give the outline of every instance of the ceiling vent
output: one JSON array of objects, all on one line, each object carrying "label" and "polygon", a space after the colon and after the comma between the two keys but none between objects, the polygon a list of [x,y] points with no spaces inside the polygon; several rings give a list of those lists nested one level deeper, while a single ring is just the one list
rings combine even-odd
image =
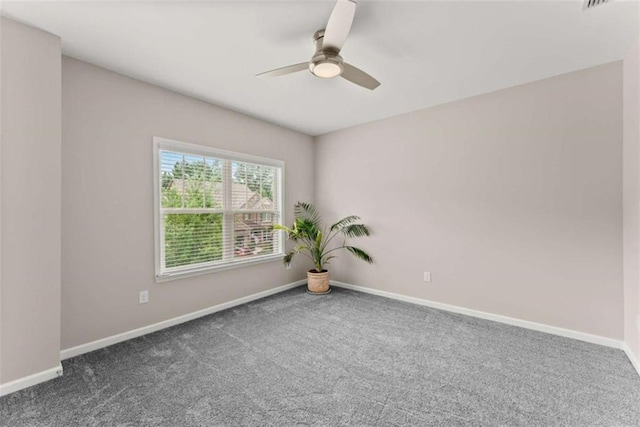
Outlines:
[{"label": "ceiling vent", "polygon": [[585,0],[583,6],[582,11],[585,11],[590,10],[598,6],[604,5],[604,4],[612,2],[614,0]]}]

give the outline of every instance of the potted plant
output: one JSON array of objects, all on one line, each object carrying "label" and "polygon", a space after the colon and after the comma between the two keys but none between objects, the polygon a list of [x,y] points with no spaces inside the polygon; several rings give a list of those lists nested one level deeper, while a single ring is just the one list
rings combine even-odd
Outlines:
[{"label": "potted plant", "polygon": [[[314,265],[313,269],[309,270],[307,274],[308,281],[307,292],[314,294],[324,294],[330,292],[329,279],[329,274],[325,267],[331,259],[336,258],[335,252],[344,249],[365,262],[372,263],[373,258],[361,249],[347,244],[347,239],[370,235],[370,231],[365,225],[360,223],[360,217],[353,215],[347,216],[330,226],[328,230],[321,227],[321,218],[315,206],[309,203],[299,202],[294,207],[294,223],[291,228],[281,225],[275,225],[273,229],[284,231],[289,239],[296,242],[296,246],[284,255],[283,261],[286,266],[290,264],[294,255],[300,253],[310,258]],[[341,245],[330,245],[336,237],[343,239]]]}]

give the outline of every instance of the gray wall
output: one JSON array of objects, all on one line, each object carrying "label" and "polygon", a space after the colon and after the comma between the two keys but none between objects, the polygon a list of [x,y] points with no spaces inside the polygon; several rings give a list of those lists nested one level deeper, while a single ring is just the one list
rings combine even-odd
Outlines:
[{"label": "gray wall", "polygon": [[624,209],[623,213],[624,223],[623,237],[624,247],[624,310],[625,320],[624,336],[625,342],[640,361],[640,284],[639,269],[640,213],[639,209],[640,197],[639,153],[640,139],[640,43],[636,43],[625,58],[623,74],[624,80],[623,92],[624,126],[624,137],[623,154],[624,162],[623,173]]},{"label": "gray wall", "polygon": [[1,17],[1,96],[0,112],[2,119],[0,139],[0,242],[0,290],[2,297],[0,311],[0,383],[6,383],[19,378],[54,368],[59,364],[60,337],[61,181],[61,50],[59,37],[15,22]]},{"label": "gray wall", "polygon": [[[372,266],[343,255],[330,269],[335,280],[617,339],[623,338],[622,242],[622,62],[617,62],[324,135],[316,140],[316,201],[329,219],[357,213],[373,228],[375,236],[360,242],[378,261]],[[433,283],[423,283],[423,270],[432,272]]]},{"label": "gray wall", "polygon": [[[158,136],[285,161],[285,205],[290,209],[296,200],[313,200],[313,142],[311,137],[221,108],[63,56],[62,237],[62,349],[68,348],[151,324],[295,281],[304,278],[304,266],[300,265],[288,270],[278,261],[158,284],[154,282],[153,185],[152,137]],[[150,303],[138,305],[138,291],[150,290]],[[289,209],[285,220],[290,221],[293,213]]]}]

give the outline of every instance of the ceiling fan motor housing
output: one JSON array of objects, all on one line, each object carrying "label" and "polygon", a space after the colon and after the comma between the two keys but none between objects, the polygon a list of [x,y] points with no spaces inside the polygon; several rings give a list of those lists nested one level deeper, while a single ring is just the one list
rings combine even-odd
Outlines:
[{"label": "ceiling fan motor housing", "polygon": [[316,76],[322,78],[332,78],[341,75],[344,70],[343,59],[335,50],[323,47],[324,30],[317,30],[313,37],[316,48],[316,52],[309,63],[309,70]]}]

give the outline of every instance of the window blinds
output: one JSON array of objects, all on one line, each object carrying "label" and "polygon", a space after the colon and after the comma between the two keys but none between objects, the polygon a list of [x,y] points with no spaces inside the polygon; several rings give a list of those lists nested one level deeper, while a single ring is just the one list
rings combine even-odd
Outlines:
[{"label": "window blinds", "polygon": [[252,158],[248,161],[242,161],[243,154],[222,152],[201,147],[190,149],[191,144],[173,142],[169,144],[159,141],[157,151],[158,171],[157,184],[159,248],[158,277],[175,273],[241,264],[282,254],[282,234],[273,230],[273,226],[281,221],[282,166],[273,160]]}]

